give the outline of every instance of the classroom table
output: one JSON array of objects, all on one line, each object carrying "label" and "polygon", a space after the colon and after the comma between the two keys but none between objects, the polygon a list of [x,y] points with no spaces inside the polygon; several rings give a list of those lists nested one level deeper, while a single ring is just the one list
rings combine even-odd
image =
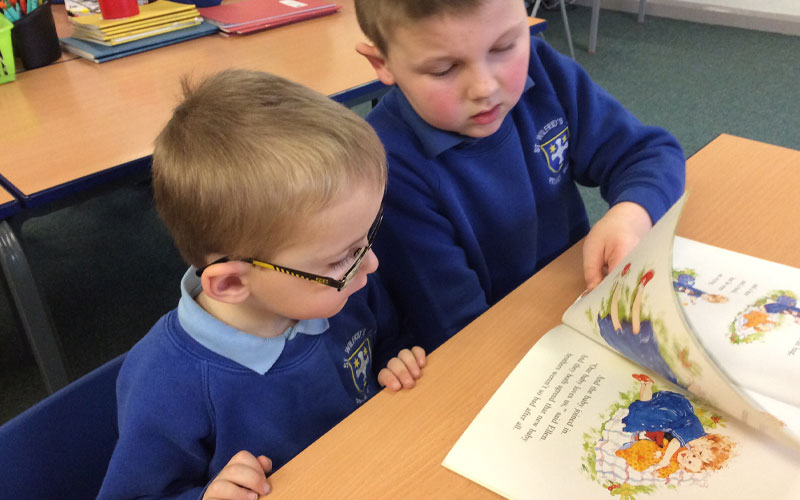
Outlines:
[{"label": "classroom table", "polygon": [[19,209],[19,205],[15,197],[10,193],[4,189],[0,188],[0,221],[16,213]]},{"label": "classroom table", "polygon": [[[354,498],[384,499],[407,498],[458,499],[499,498],[492,492],[442,466],[441,462],[466,428],[528,350],[545,333],[560,323],[561,315],[584,289],[580,241],[432,353],[416,388],[393,394],[384,390],[272,475],[273,493],[267,498]],[[687,167],[687,185],[690,195],[676,233],[681,236],[800,268],[800,232],[796,231],[800,210],[796,204],[796,194],[800,189],[800,152],[723,134],[690,158]]]},{"label": "classroom table", "polygon": [[[241,37],[209,36],[100,64],[79,58],[21,73],[13,83],[0,86],[0,104],[4,120],[14,124],[5,132],[4,162],[0,172],[25,206],[34,206],[81,189],[96,176],[114,175],[113,169],[123,168],[151,153],[153,140],[169,117],[180,96],[180,78],[185,75],[196,78],[230,67],[268,71],[302,83],[327,95],[353,97],[376,88],[374,70],[353,48],[363,37],[357,24],[352,0],[342,0],[339,13]],[[65,30],[63,6],[53,6],[62,36]]]},{"label": "classroom table", "polygon": [[[4,136],[4,162],[0,169],[0,175],[25,206],[35,206],[102,183],[107,178],[115,178],[131,170],[148,169],[149,163],[140,161],[150,155],[154,138],[168,119],[180,96],[180,78],[186,75],[196,78],[230,67],[268,71],[304,84],[341,102],[350,103],[377,95],[386,88],[376,80],[375,72],[365,59],[354,51],[355,44],[365,39],[358,26],[352,0],[341,0],[338,13],[244,36],[213,35],[99,64],[79,58],[20,73],[15,83],[0,85],[0,104],[4,121],[16,125],[7,129]],[[67,36],[71,33],[63,5],[53,5],[59,36]],[[547,22],[531,18],[532,33],[543,30]]]}]

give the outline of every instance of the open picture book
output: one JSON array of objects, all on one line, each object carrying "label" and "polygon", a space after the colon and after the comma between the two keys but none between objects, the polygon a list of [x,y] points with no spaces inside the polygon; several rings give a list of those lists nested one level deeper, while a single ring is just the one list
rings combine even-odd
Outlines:
[{"label": "open picture book", "polygon": [[602,498],[606,495],[626,499],[691,498],[800,498],[800,270],[674,236],[685,198],[685,194],[596,289],[578,299],[563,315],[562,324],[546,333],[528,352],[464,432],[444,460],[444,466],[507,498]]}]

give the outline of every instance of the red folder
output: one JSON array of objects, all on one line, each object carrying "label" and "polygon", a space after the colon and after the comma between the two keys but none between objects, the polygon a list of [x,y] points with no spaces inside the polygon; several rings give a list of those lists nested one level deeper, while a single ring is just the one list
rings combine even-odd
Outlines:
[{"label": "red folder", "polygon": [[340,6],[324,0],[244,0],[240,2],[223,4],[216,6],[197,9],[206,21],[217,26],[223,31],[229,33],[244,34],[334,13],[339,10]]}]

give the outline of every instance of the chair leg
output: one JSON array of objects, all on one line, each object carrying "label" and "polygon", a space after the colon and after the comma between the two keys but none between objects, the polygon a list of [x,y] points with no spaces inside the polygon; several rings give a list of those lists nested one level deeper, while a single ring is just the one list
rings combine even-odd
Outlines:
[{"label": "chair leg", "polygon": [[644,21],[645,14],[646,0],[640,0],[638,15],[638,19],[636,20],[640,23],[643,23]]},{"label": "chair leg", "polygon": [[69,379],[58,339],[53,329],[47,309],[38,291],[26,257],[16,236],[7,221],[0,221],[0,266],[5,277],[18,314],[41,374],[48,393],[52,393],[69,383]]},{"label": "chair leg", "polygon": [[537,13],[540,6],[542,0],[536,0],[528,14],[529,14],[530,17],[535,17]]},{"label": "chair leg", "polygon": [[575,59],[574,49],[573,47],[570,30],[568,22],[567,14],[564,0],[560,0],[560,6],[566,34],[570,55],[573,60]]},{"label": "chair leg", "polygon": [[597,38],[599,20],[600,4],[600,0],[593,0],[590,27],[589,43],[588,52],[592,54],[596,52]]}]

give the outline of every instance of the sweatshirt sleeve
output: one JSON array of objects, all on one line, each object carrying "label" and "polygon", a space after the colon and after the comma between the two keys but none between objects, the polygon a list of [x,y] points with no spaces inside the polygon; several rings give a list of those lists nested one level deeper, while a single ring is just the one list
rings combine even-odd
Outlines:
[{"label": "sweatshirt sleeve", "polygon": [[401,326],[396,308],[382,282],[381,276],[376,273],[369,277],[368,306],[376,317],[377,327],[377,337],[374,358],[373,369],[376,375],[387,366],[389,360],[397,355],[402,349],[409,349],[419,343],[407,328]]},{"label": "sweatshirt sleeve", "polygon": [[169,375],[175,367],[168,367],[144,358],[131,351],[120,373],[117,384],[119,438],[114,451],[98,499],[200,499],[207,485],[211,446],[206,446],[205,442],[211,434],[212,424],[203,389],[205,377],[196,368],[177,380]]},{"label": "sweatshirt sleeve", "polygon": [[[385,262],[378,269],[394,299],[401,316],[401,327],[429,353],[460,330],[465,325],[488,308],[488,302],[477,272],[470,267],[465,249],[458,240],[454,220],[464,221],[463,215],[446,214],[444,206],[437,202],[442,196],[435,176],[422,177],[420,171],[428,160],[412,151],[407,157],[389,153],[390,178],[385,203],[384,223],[375,243],[376,255]],[[410,165],[416,163],[416,169]]]},{"label": "sweatshirt sleeve", "polygon": [[575,180],[580,184],[600,187],[602,196],[612,205],[625,201],[635,202],[645,208],[655,223],[683,193],[685,182],[685,156],[677,140],[663,128],[644,125],[618,101],[589,77],[588,73],[575,62],[559,53],[540,40],[533,38],[532,42],[531,73],[536,85],[550,87],[566,111],[570,134],[570,151]]}]

